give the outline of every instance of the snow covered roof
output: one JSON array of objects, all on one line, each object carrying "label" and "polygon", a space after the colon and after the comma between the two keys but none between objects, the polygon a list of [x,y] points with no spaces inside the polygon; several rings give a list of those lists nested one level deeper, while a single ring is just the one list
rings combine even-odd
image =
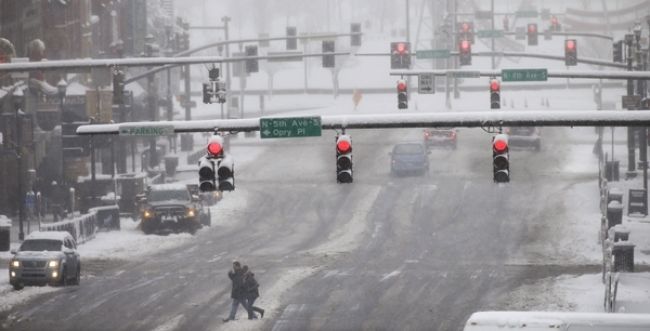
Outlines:
[{"label": "snow covered roof", "polygon": [[11,226],[12,224],[11,219],[8,218],[4,215],[0,215],[0,227],[4,227]]},{"label": "snow covered roof", "polygon": [[187,190],[187,186],[182,184],[171,183],[169,184],[160,184],[152,185],[151,184],[150,189],[154,191],[159,191],[182,190]]},{"label": "snow covered roof", "polygon": [[73,239],[69,232],[62,231],[37,231],[29,234],[26,238],[26,240],[39,239],[57,240],[62,241],[66,238]]}]

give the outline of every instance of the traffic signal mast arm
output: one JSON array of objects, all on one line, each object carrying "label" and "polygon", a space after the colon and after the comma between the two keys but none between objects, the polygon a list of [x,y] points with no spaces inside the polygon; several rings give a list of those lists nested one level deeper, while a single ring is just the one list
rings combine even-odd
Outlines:
[{"label": "traffic signal mast arm", "polygon": [[[644,79],[650,80],[650,71],[597,71],[593,70],[589,71],[571,70],[572,71],[547,70],[547,78],[572,78],[595,79],[625,80],[631,79],[635,80]],[[457,75],[466,78],[472,75],[476,75],[480,77],[501,77],[502,70],[393,70],[389,72],[391,76],[416,76],[422,74],[431,74],[435,76]],[[516,68],[519,70],[525,70],[527,69]]]},{"label": "traffic signal mast arm", "polygon": [[[71,70],[110,67],[168,66],[170,67],[181,65],[195,64],[218,63],[236,62],[255,59],[260,60],[312,57],[321,57],[324,55],[349,55],[349,52],[335,52],[332,53],[290,54],[283,55],[227,57],[213,56],[189,57],[157,57],[145,58],[89,59],[59,60],[0,64],[0,72],[14,72],[33,71],[54,70],[67,69]],[[126,82],[131,82],[135,78],[130,78]]]},{"label": "traffic signal mast arm", "polygon": [[[571,127],[584,126],[650,126],[650,112],[627,112],[614,110],[594,111],[583,111],[569,110],[549,111],[545,110],[533,111],[500,111],[488,110],[477,112],[460,112],[448,113],[444,112],[422,113],[394,114],[342,115],[321,116],[321,129],[376,129],[399,128],[452,127],[489,127],[512,126],[567,126]],[[260,118],[251,118],[247,119],[237,119],[185,121],[130,122],[118,124],[107,124],[81,125],[76,132],[81,135],[108,134],[118,134],[122,132],[127,132],[131,129],[151,129],[163,127],[172,127],[175,133],[196,132],[218,132],[260,131]]]}]

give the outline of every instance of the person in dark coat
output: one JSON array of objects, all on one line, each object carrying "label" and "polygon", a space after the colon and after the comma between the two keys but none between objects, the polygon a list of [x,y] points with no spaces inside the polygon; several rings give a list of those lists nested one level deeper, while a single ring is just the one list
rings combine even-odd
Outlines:
[{"label": "person in dark coat", "polygon": [[232,283],[231,298],[233,299],[232,304],[231,310],[228,318],[222,320],[226,322],[236,319],[235,318],[238,308],[240,304],[248,311],[249,310],[246,299],[246,292],[244,286],[244,272],[239,261],[233,261],[233,270],[228,272],[228,276]]},{"label": "person in dark coat", "polygon": [[246,297],[247,305],[249,309],[248,311],[249,315],[249,319],[253,319],[257,318],[254,312],[258,312],[263,319],[265,310],[264,309],[254,306],[254,303],[259,296],[259,284],[255,278],[254,272],[253,274],[252,271],[248,270],[248,266],[245,265],[243,268],[245,270],[244,277],[244,286],[246,293]]}]

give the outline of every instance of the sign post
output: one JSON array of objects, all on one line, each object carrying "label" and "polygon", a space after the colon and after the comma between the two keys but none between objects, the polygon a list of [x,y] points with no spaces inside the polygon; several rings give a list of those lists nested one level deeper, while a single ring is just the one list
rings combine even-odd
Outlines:
[{"label": "sign post", "polygon": [[418,93],[421,94],[434,94],[435,92],[435,76],[432,74],[419,74],[418,77]]}]

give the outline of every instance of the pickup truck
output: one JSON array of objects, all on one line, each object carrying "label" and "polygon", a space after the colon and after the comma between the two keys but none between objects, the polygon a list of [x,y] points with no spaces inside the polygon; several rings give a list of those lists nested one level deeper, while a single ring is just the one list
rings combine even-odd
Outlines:
[{"label": "pickup truck", "polygon": [[141,205],[140,220],[140,228],[146,234],[151,234],[156,233],[160,234],[186,232],[193,234],[204,225],[210,226],[210,214],[209,209],[203,207],[197,196],[191,194],[187,186],[180,184],[159,184],[149,186],[145,194],[140,200]]}]

